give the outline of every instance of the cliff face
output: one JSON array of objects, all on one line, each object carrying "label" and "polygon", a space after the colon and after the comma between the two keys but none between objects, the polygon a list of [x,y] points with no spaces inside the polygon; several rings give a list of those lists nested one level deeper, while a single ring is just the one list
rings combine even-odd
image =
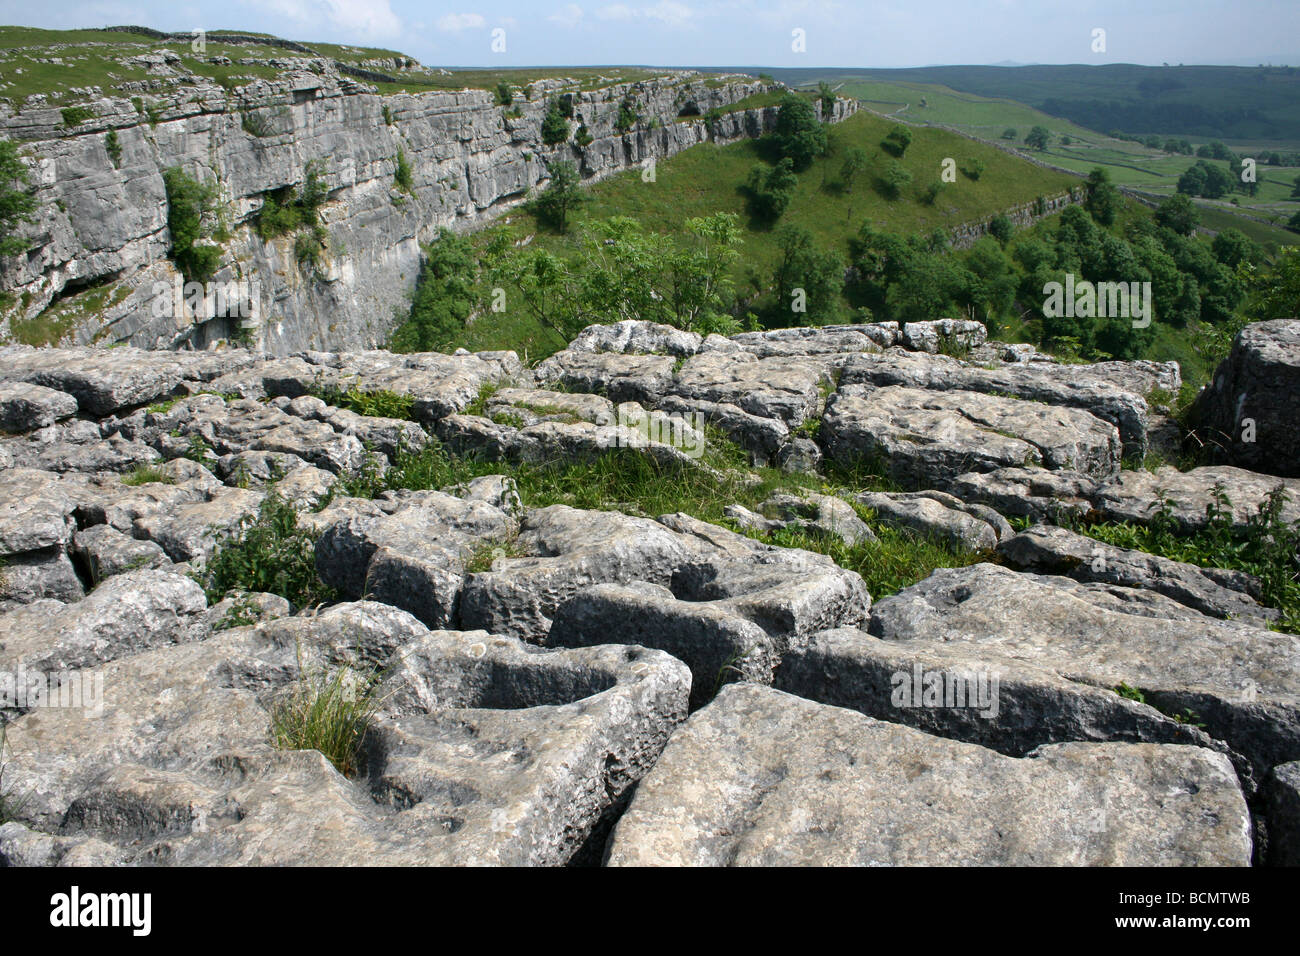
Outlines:
[{"label": "cliff face", "polygon": [[[384,341],[416,280],[422,244],[435,236],[439,227],[464,228],[516,206],[547,179],[546,161],[566,157],[577,162],[584,177],[593,180],[711,139],[722,143],[762,133],[775,119],[775,108],[727,112],[709,129],[702,115],[769,88],[743,77],[719,82],[688,72],[573,94],[572,132],[584,124],[592,139],[587,145],[543,146],[540,130],[548,99],[562,84],[540,80],[506,109],[486,90],[379,96],[347,77],[318,66],[228,92],[215,84],[141,115],[139,103],[120,98],[98,100],[91,118],[68,130],[58,109],[38,109],[0,118],[0,130],[31,156],[39,203],[30,253],[7,266],[0,283],[18,302],[0,326],[6,332],[11,318],[31,318],[62,299],[93,286],[106,287],[93,308],[61,319],[64,341],[130,344],[150,348],[205,344],[244,331],[253,344],[279,355],[306,348],[366,348]],[[221,265],[212,282],[237,292],[247,318],[214,318],[214,303],[177,307],[179,275],[167,254],[171,245],[163,172],[176,165],[203,181],[216,182]],[[330,194],[320,216],[329,236],[324,256],[314,265],[299,263],[293,233],[263,242],[251,227],[269,192],[301,185],[309,163],[320,162]],[[641,121],[625,135],[614,129],[623,100],[634,102]],[[410,165],[410,191],[395,188],[399,154]],[[841,100],[833,120],[850,114],[854,104]]]}]

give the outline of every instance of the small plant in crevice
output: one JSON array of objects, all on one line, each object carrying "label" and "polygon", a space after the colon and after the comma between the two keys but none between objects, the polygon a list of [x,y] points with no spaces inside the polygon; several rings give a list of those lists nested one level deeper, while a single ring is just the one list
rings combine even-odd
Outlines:
[{"label": "small plant in crevice", "polygon": [[122,149],[116,129],[110,129],[105,136],[105,148],[110,160],[115,168],[121,168]]},{"label": "small plant in crevice", "polygon": [[336,595],[317,575],[315,564],[315,543],[320,533],[299,525],[297,509],[276,492],[272,483],[256,514],[246,516],[229,536],[222,540],[205,566],[195,574],[211,603],[217,603],[232,591],[273,593],[285,598],[297,610],[333,600]]},{"label": "small plant in crevice", "polygon": [[187,282],[206,283],[216,271],[220,261],[221,252],[220,247],[202,242],[212,236],[214,227],[212,220],[217,198],[217,187],[215,182],[204,183],[186,173],[178,166],[165,170],[163,177],[168,205],[168,225],[172,240],[171,257]]},{"label": "small plant in crevice", "polygon": [[273,745],[282,750],[318,750],[344,777],[355,778],[360,768],[362,745],[379,705],[375,695],[376,675],[357,671],[345,666],[336,667],[332,672],[306,673],[299,663],[300,676],[295,687],[272,708],[270,737]]},{"label": "small plant in crevice", "polygon": [[394,183],[398,190],[409,195],[414,195],[412,168],[403,149],[399,149],[395,158]]},{"label": "small plant in crevice", "polygon": [[138,466],[130,472],[122,476],[121,483],[128,486],[137,486],[150,483],[175,484],[175,480],[171,475],[156,466],[143,464]]},{"label": "small plant in crevice", "polygon": [[255,625],[260,619],[260,612],[256,603],[246,594],[236,599],[223,615],[219,621],[213,625],[213,631],[221,631],[241,627]]}]

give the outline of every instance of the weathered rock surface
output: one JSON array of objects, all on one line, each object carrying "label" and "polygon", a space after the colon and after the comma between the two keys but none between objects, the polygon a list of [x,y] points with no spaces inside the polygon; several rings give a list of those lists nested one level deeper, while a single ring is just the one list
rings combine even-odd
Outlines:
[{"label": "weathered rock surface", "polygon": [[1202,393],[1193,412],[1199,436],[1231,464],[1276,475],[1300,479],[1300,427],[1296,419],[1296,397],[1300,392],[1300,318],[1253,323],[1239,333],[1228,358],[1220,365],[1210,386]]},{"label": "weathered rock surface", "polygon": [[1079,581],[1097,581],[1153,591],[1215,618],[1240,619],[1263,626],[1278,617],[1277,611],[1258,605],[1259,581],[1244,573],[1220,569],[1207,569],[1138,551],[1112,546],[1059,527],[1038,525],[1001,543],[997,552],[1008,565],[1019,570],[1064,575]]},{"label": "weathered rock surface", "polygon": [[881,521],[913,530],[919,534],[945,542],[952,547],[973,550],[986,550],[994,548],[1000,539],[1011,534],[1010,525],[994,510],[978,504],[966,504],[955,497],[940,492],[900,493],[868,493],[858,494],[855,499],[862,506],[872,510]]},{"label": "weathered rock surface", "polygon": [[1280,866],[1300,866],[1300,762],[1291,762],[1274,767],[1265,785],[1265,790],[1269,831],[1269,863]]},{"label": "weathered rock surface", "polygon": [[76,414],[78,407],[76,399],[64,392],[25,382],[0,382],[0,432],[26,432],[41,428]]},{"label": "weathered rock surface", "polygon": [[[684,713],[689,677],[682,665],[659,652],[629,647],[539,651],[486,633],[429,632],[406,613],[379,604],[338,605],[315,619],[292,619],[224,632],[203,642],[149,651],[104,667],[103,684],[114,688],[98,721],[53,707],[32,712],[9,725],[13,781],[32,797],[23,813],[27,822],[118,848],[122,862],[159,864],[563,864],[625,791],[643,775]],[[384,707],[366,738],[364,770],[357,779],[344,778],[317,752],[273,750],[266,739],[271,710],[303,675],[298,661],[308,668],[378,664],[388,675],[376,692]],[[6,831],[0,853],[36,857],[32,839]]]},{"label": "weathered rock surface", "polygon": [[1071,469],[1100,479],[1119,471],[1121,446],[1115,427],[1080,409],[1058,407],[964,391],[931,392],[897,386],[843,386],[828,403],[822,427],[823,442],[829,458],[847,467],[878,464],[897,482],[914,487],[936,487],[946,491],[945,484],[962,473],[1032,465],[1054,470]]},{"label": "weathered rock surface", "polygon": [[872,610],[869,633],[885,640],[957,645],[976,653],[985,650],[1104,689],[1124,685],[1141,690],[1147,701],[1170,714],[1192,712],[1207,732],[1250,759],[1260,772],[1300,755],[1300,638],[1203,616],[1168,598],[1123,587],[1108,591],[1105,585],[1078,584],[1065,578],[1024,574],[987,563],[965,568],[938,570],[925,580],[877,603]]},{"label": "weathered rock surface", "polygon": [[1229,761],[1205,749],[1144,744],[1057,744],[1017,759],[749,684],[726,687],[713,704],[695,714],[673,737],[658,763],[642,782],[609,841],[608,862],[613,865],[856,865],[919,864],[1006,865],[1249,865],[1251,852],[1250,817]]}]

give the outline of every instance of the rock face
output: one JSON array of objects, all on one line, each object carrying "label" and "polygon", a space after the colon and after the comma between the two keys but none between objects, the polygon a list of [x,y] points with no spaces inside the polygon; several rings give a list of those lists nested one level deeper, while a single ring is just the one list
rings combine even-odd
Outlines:
[{"label": "rock face", "polygon": [[614,865],[1248,865],[1251,851],[1249,815],[1230,765],[1222,755],[1196,748],[1152,745],[1068,744],[1045,746],[1026,758],[1013,758],[755,686],[731,686],[675,734],[658,763],[644,780],[611,837],[607,862]]},{"label": "rock face", "polygon": [[[1295,862],[1300,751],[1300,641],[1276,596],[1276,578],[1190,564],[1093,540],[1093,522],[1159,523],[1167,535],[1256,533],[1261,507],[1285,525],[1300,519],[1300,481],[1225,465],[1120,471],[1120,452],[1149,437],[1144,396],[1176,383],[1176,370],[1146,362],[1063,367],[1030,349],[983,342],[980,330],[944,320],[699,336],[637,322],[589,328],[571,346],[530,371],[514,353],[213,352],[11,348],[0,353],[0,401],[14,432],[0,436],[0,720],[6,721],[3,787],[25,795],[17,819],[0,826],[0,865],[245,864],[563,865],[568,863],[1212,865]],[[364,723],[342,751],[292,732],[284,718],[311,699],[360,706]],[[708,515],[648,510],[675,481],[718,492]],[[661,482],[592,509],[582,468],[600,458],[593,476]],[[252,554],[259,576],[219,588],[204,567],[219,551],[233,562]],[[756,463],[802,473],[748,472],[719,429]],[[899,489],[852,469],[870,456]]]},{"label": "rock face", "polygon": [[1300,318],[1257,323],[1244,328],[1235,339],[1230,356],[1220,365],[1209,388],[1201,395],[1193,412],[1198,422],[1198,435],[1227,462],[1247,469],[1300,479],[1300,429],[1295,416],[1296,396],[1300,391]]},{"label": "rock face", "polygon": [[[26,233],[34,248],[2,277],[3,290],[28,302],[21,314],[31,319],[65,291],[99,283],[109,292],[71,333],[75,340],[164,347],[246,338],[281,356],[302,348],[366,348],[384,340],[419,271],[420,249],[443,227],[462,228],[510,210],[548,182],[547,162],[575,159],[584,178],[595,179],[710,141],[724,143],[760,135],[775,124],[777,108],[726,110],[745,97],[775,88],[749,77],[709,78],[690,71],[667,71],[642,81],[585,90],[579,81],[540,81],[508,110],[486,89],[380,96],[366,83],[339,73],[328,57],[310,57],[279,64],[280,79],[258,80],[231,91],[199,76],[177,93],[150,88],[147,117],[126,97],[97,99],[91,118],[67,129],[58,107],[32,107],[0,116],[0,132],[30,149],[35,164],[36,222]],[[196,309],[181,293],[182,280],[169,256],[168,207],[163,171],[173,166],[217,184],[219,211],[231,226],[213,282],[233,308],[218,307],[215,295]],[[302,187],[310,163],[318,164],[329,194],[320,214],[330,237],[318,267],[299,267],[293,233],[264,242],[254,230],[256,216],[271,192]],[[571,141],[544,145],[540,130],[548,102],[558,93],[572,96]],[[623,100],[632,99],[643,119],[627,133],[614,129]],[[394,178],[400,155],[410,168],[410,191],[399,192]],[[840,99],[828,120],[840,120],[856,110],[856,100]],[[110,158],[104,140],[114,130],[121,154]],[[585,147],[572,140],[580,125],[593,137]],[[715,107],[723,114],[712,126],[703,117]]]}]

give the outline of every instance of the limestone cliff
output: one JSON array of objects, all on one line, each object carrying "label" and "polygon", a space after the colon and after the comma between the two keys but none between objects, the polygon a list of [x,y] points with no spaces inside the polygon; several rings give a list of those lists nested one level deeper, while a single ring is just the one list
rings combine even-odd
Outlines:
[{"label": "limestone cliff", "polygon": [[[211,82],[143,106],[140,98],[102,98],[91,104],[92,115],[69,128],[61,110],[40,108],[0,116],[0,133],[23,143],[39,202],[30,251],[0,272],[0,286],[16,303],[0,324],[1,336],[14,318],[29,319],[79,292],[102,286],[92,308],[74,309],[51,324],[55,339],[76,343],[124,343],[151,348],[204,344],[245,330],[252,344],[279,355],[306,348],[365,348],[384,341],[416,280],[421,248],[442,227],[465,228],[510,209],[548,179],[546,161],[570,156],[590,180],[711,140],[724,143],[763,132],[775,119],[776,108],[726,110],[770,86],[745,76],[712,79],[687,71],[591,90],[557,80],[536,81],[507,109],[486,89],[379,96],[372,87],[339,72],[325,59],[287,62],[278,79],[257,81],[232,91]],[[163,172],[174,166],[217,186],[221,264],[213,283],[241,281],[248,319],[213,318],[212,304],[178,310]],[[263,241],[251,227],[269,192],[303,183],[307,164],[322,161],[330,196],[320,215],[329,235],[325,254],[316,265],[300,263],[293,234]],[[569,142],[543,146],[540,128],[549,97],[572,96],[573,116]],[[634,103],[640,121],[626,134],[614,129],[623,101]],[[399,154],[411,168],[410,192],[395,188]],[[833,120],[850,114],[855,104],[839,100]],[[584,124],[591,140],[579,147],[574,136]],[[723,111],[711,124],[703,117],[712,109]]]}]

